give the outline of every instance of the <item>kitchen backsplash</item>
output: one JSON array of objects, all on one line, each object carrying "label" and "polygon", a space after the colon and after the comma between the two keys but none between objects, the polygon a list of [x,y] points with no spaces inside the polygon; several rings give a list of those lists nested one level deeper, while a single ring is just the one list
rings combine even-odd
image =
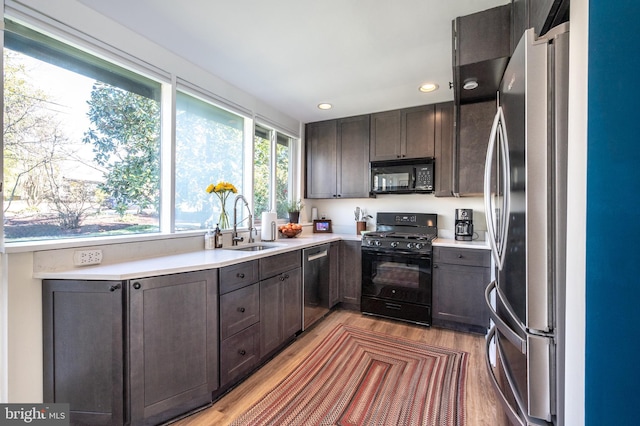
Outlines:
[{"label": "kitchen backsplash", "polygon": [[466,208],[473,209],[473,218],[474,230],[478,235],[477,239],[484,240],[486,229],[484,209],[484,203],[482,197],[443,198],[422,194],[397,195],[381,195],[376,198],[346,199],[306,199],[304,208],[301,214],[301,222],[311,221],[311,211],[313,207],[317,208],[319,218],[331,219],[334,233],[340,233],[351,234],[356,232],[356,226],[353,212],[356,207],[363,209],[374,218],[367,222],[367,230],[374,230],[376,212],[403,212],[434,213],[438,215],[438,224],[439,236],[443,238],[454,238],[454,224],[455,208]]}]

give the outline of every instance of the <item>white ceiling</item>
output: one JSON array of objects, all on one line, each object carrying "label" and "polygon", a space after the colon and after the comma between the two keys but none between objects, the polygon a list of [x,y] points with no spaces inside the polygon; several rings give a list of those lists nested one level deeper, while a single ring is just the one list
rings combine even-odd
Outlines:
[{"label": "white ceiling", "polygon": [[[509,0],[186,0],[78,0],[83,3],[302,122],[308,122],[452,100],[454,95],[448,84],[452,81],[451,60],[451,22],[454,18],[508,3]],[[418,91],[418,87],[425,82],[435,82],[441,87],[436,92],[425,94]],[[322,102],[333,103],[334,109],[322,112],[316,106]]]}]

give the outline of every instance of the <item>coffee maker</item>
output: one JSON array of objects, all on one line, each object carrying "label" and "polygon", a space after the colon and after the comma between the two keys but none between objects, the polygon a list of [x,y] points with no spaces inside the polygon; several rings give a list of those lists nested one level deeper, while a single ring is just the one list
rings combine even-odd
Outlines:
[{"label": "coffee maker", "polygon": [[455,209],[455,240],[464,241],[471,241],[473,238],[473,209]]}]

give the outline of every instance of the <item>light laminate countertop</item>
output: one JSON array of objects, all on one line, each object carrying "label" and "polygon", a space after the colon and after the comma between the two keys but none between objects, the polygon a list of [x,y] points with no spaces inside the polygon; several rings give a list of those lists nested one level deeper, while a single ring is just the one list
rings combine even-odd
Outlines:
[{"label": "light laminate countertop", "polygon": [[[235,250],[232,246],[211,250],[201,250],[190,252],[108,264],[80,267],[62,271],[46,271],[34,272],[33,277],[37,279],[103,280],[118,281],[202,270],[218,268],[238,263],[309,247],[334,241],[347,240],[361,240],[356,234],[352,236],[337,234],[313,234],[289,239],[279,239],[273,242],[258,242],[254,245],[272,246],[267,249],[256,251],[247,251]],[[235,248],[241,248],[249,244],[242,243]]]},{"label": "light laminate countertop", "polygon": [[[279,239],[273,242],[257,242],[271,247],[267,249],[256,251],[246,251],[236,250],[232,247],[210,250],[200,250],[186,253],[154,257],[110,264],[105,264],[93,266],[79,267],[63,271],[48,271],[34,272],[33,277],[39,279],[101,280],[119,281],[217,268],[287,252],[306,248],[321,244],[344,240],[360,241],[361,237],[357,235],[337,234],[316,234],[304,235],[290,239]],[[477,241],[465,242],[439,238],[434,241],[433,246],[481,249],[490,249],[486,241]],[[235,248],[247,246],[246,242]]]}]

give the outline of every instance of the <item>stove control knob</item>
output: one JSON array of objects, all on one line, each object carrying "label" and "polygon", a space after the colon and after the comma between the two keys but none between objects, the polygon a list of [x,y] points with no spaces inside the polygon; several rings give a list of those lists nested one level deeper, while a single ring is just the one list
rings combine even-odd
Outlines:
[{"label": "stove control knob", "polygon": [[379,240],[375,240],[371,242],[372,244],[372,245],[376,246],[380,246],[380,244],[381,244]]},{"label": "stove control knob", "polygon": [[407,243],[407,248],[411,249],[415,247],[414,246],[415,244],[411,242]]},{"label": "stove control knob", "polygon": [[423,244],[421,243],[416,243],[415,246],[416,249],[421,249],[423,246]]},{"label": "stove control knob", "polygon": [[396,248],[398,246],[398,242],[394,242],[396,241],[392,242],[391,242],[390,246],[393,248]]}]

